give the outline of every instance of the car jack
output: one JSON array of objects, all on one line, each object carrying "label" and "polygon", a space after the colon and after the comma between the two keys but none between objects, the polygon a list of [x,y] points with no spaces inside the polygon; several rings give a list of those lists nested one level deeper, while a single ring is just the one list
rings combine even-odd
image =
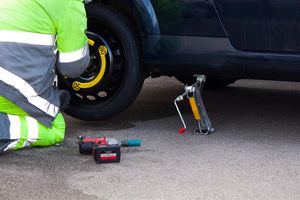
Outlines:
[{"label": "car jack", "polygon": [[215,130],[212,126],[204,105],[202,99],[201,95],[206,79],[205,75],[194,75],[198,78],[196,78],[196,82],[190,86],[186,85],[185,88],[185,92],[174,100],[174,103],[182,122],[185,128],[181,128],[179,131],[180,134],[184,132],[186,129],[186,125],[181,114],[179,109],[177,105],[177,102],[182,101],[185,95],[188,98],[194,115],[194,117],[197,121],[198,125],[199,128],[194,131],[195,134],[200,135],[207,135],[210,133],[214,132]]}]

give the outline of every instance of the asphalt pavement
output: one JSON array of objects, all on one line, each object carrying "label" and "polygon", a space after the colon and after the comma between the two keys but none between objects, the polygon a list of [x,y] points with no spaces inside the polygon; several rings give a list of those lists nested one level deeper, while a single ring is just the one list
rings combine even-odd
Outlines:
[{"label": "asphalt pavement", "polygon": [[[184,92],[184,85],[173,78],[162,77],[154,79],[147,79],[141,92],[134,104],[122,114],[110,120],[99,122],[92,122],[80,121],[64,114],[67,124],[66,137],[61,146],[41,147],[26,149],[0,154],[0,199],[52,199],[149,200],[164,199],[168,200],[225,199],[265,199],[300,199],[300,157],[299,153],[300,135],[300,83],[250,80],[240,80],[221,91],[203,91],[203,100],[212,123],[216,131],[208,136],[195,135],[194,130],[197,126],[187,100],[178,103],[187,125],[187,130],[182,134],[177,133],[182,125],[173,102],[176,97]],[[93,137],[113,137],[122,140],[141,140],[141,147],[121,148],[121,163],[97,164],[91,155],[81,155],[78,150],[78,134]]]}]

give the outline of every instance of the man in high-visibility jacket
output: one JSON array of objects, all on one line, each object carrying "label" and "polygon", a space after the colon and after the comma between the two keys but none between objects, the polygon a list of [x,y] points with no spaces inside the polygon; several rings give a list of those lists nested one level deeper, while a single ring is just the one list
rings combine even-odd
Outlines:
[{"label": "man in high-visibility jacket", "polygon": [[[0,0],[0,152],[34,146],[48,146],[63,141],[65,130],[65,123],[62,115],[60,109],[61,104],[65,103],[60,100],[61,95],[55,83],[55,70],[63,75],[71,78],[75,78],[85,71],[90,60],[89,52],[88,39],[85,33],[87,26],[87,19],[83,0]],[[66,93],[62,93],[65,97],[65,102],[67,98]]]}]

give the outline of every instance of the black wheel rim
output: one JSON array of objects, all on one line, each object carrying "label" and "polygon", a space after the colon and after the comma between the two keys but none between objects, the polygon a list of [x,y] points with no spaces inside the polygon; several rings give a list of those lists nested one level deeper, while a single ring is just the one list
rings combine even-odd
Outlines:
[{"label": "black wheel rim", "polygon": [[118,34],[108,25],[95,18],[89,18],[87,35],[89,39],[89,44],[91,60],[91,66],[81,75],[75,79],[71,79],[63,77],[60,77],[60,87],[69,91],[72,97],[70,104],[80,108],[91,109],[102,107],[112,101],[120,91],[124,83],[127,70],[127,58],[124,45]]}]

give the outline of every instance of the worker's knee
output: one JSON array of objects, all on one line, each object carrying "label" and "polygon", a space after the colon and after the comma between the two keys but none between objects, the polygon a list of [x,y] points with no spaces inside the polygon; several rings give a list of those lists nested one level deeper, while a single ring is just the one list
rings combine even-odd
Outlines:
[{"label": "worker's knee", "polygon": [[49,146],[60,142],[63,141],[65,133],[65,122],[63,117],[61,113],[60,112],[52,123],[52,127],[51,129],[41,124],[39,124],[39,136],[37,141],[32,144],[32,146]]}]

